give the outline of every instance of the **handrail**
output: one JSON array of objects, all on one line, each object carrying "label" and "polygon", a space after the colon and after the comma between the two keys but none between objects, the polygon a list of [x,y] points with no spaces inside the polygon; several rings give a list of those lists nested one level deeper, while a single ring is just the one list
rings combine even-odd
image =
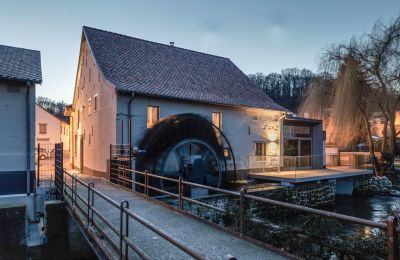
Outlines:
[{"label": "handrail", "polygon": [[[377,228],[386,231],[388,244],[389,259],[395,259],[396,251],[399,246],[397,237],[395,240],[394,236],[399,236],[400,228],[398,225],[397,220],[391,220],[390,216],[386,223],[379,222],[360,218],[337,213],[312,208],[279,201],[260,197],[248,194],[244,188],[239,192],[231,191],[186,181],[174,179],[154,174],[134,170],[123,167],[117,168],[122,171],[128,171],[132,173],[142,175],[142,176],[156,178],[162,180],[168,179],[167,180],[178,184],[178,194],[173,193],[151,186],[145,178],[145,190],[151,189],[162,193],[167,194],[179,199],[179,209],[183,210],[181,199],[221,212],[226,212],[225,210],[188,197],[183,196],[181,186],[185,185],[202,188],[212,191],[234,196],[240,199],[240,208],[239,212],[240,222],[240,235],[244,235],[244,216],[245,212],[244,205],[244,199],[249,199],[261,202],[263,203],[275,205],[304,212],[337,219],[350,222],[356,224],[368,226],[373,228]],[[131,183],[140,183],[136,181],[130,180],[125,177],[118,175],[119,178]],[[139,185],[143,187],[143,182]]]},{"label": "handrail", "polygon": [[[119,204],[109,197],[93,187],[93,183],[86,183],[73,174],[64,171],[64,177],[68,177],[71,178],[71,185],[66,180],[64,183],[63,193],[69,198],[72,208],[77,207],[83,216],[87,218],[87,228],[90,224],[96,227],[106,239],[116,253],[120,254],[120,259],[124,259],[128,257],[128,247],[134,251],[143,259],[151,259],[142,250],[129,239],[128,234],[129,227],[128,229],[129,218],[132,218],[172,244],[180,249],[187,254],[196,259],[205,259],[205,256],[197,252],[180,241],[169,235],[138,215],[128,208],[129,204],[127,202]],[[95,208],[94,203],[94,196],[95,194],[119,210],[120,210],[120,229],[116,228],[100,211]],[[93,213],[120,238],[120,245],[118,246],[113,240],[101,227],[93,217]],[[77,190],[77,182],[87,189],[87,200],[82,197]],[[76,197],[88,208],[87,213],[80,204],[76,201]],[[126,220],[121,221],[125,214]],[[125,244],[125,248],[123,251],[123,242]],[[68,187],[69,193],[67,190]]]}]

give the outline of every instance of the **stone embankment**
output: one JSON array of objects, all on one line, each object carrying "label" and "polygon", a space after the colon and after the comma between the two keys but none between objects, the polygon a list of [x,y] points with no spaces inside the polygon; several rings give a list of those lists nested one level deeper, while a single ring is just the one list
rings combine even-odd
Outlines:
[{"label": "stone embankment", "polygon": [[357,196],[364,196],[383,195],[387,195],[400,196],[400,191],[399,187],[394,186],[390,180],[388,179],[390,178],[383,176],[385,177],[373,177],[364,181],[360,182],[359,187],[355,189],[354,190],[353,194]]},{"label": "stone embankment", "polygon": [[318,184],[314,184],[304,185],[292,187],[281,187],[274,189],[263,190],[251,192],[251,187],[248,192],[252,194],[257,196],[269,198],[294,204],[308,207],[317,208],[321,208],[327,206],[333,205],[335,201],[335,195],[336,187],[335,183],[322,183]]}]

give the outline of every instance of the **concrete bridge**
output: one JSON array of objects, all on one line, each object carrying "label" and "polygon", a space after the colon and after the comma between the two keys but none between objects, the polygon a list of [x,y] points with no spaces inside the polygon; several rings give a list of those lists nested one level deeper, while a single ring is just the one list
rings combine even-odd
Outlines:
[{"label": "concrete bridge", "polygon": [[261,243],[254,243],[246,240],[242,237],[229,233],[180,213],[144,195],[118,186],[102,178],[87,176],[70,172],[65,172],[63,186],[64,199],[69,209],[91,242],[98,255],[111,259],[122,258],[136,259],[140,258],[149,259],[236,259],[284,259],[292,256],[284,255],[282,251]]}]

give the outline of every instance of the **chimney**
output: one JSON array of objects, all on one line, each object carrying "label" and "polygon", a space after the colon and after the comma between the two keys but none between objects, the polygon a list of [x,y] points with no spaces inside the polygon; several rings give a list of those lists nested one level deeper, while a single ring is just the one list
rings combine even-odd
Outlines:
[{"label": "chimney", "polygon": [[174,46],[174,42],[169,42],[170,46]]}]

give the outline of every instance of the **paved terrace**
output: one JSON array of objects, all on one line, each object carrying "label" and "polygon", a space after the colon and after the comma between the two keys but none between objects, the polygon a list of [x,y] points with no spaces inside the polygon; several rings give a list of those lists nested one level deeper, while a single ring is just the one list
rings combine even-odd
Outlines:
[{"label": "paved terrace", "polygon": [[336,167],[328,167],[324,169],[312,169],[298,170],[274,172],[251,173],[250,176],[255,179],[269,180],[272,181],[298,183],[325,180],[344,178],[357,176],[368,175],[372,175],[372,170],[364,169],[352,169],[347,166],[338,166]]},{"label": "paved terrace", "polygon": [[[101,178],[92,177],[78,174],[79,179],[87,183],[93,182],[95,188],[118,203],[124,200],[128,200],[130,210],[172,236],[203,255],[208,259],[222,259],[225,255],[230,254],[240,259],[284,259],[286,258],[274,252],[229,234],[204,223],[183,215],[163,206],[158,203],[135,192],[123,189]],[[140,248],[153,259],[189,259],[190,257],[173,245],[134,220],[130,219],[129,228],[129,238]],[[94,204],[96,209],[115,225],[119,229],[119,210],[107,203],[96,195]],[[83,198],[87,198],[87,189],[78,183],[77,191]],[[111,230],[104,225],[104,231],[112,237],[118,245],[118,238],[113,234]],[[130,249],[129,254],[129,258],[138,258]],[[86,218],[83,215],[77,214],[84,222]],[[69,177],[66,182],[70,182]],[[98,219],[98,223],[102,222]]]}]

